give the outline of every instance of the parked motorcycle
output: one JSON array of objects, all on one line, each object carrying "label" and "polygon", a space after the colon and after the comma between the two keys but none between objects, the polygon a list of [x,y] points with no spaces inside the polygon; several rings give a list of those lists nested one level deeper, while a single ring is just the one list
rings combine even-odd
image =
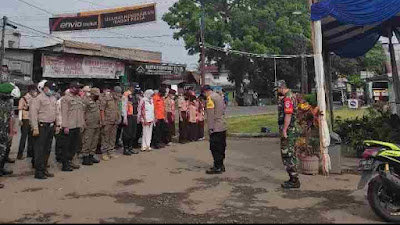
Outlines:
[{"label": "parked motorcycle", "polygon": [[379,141],[367,140],[369,141],[364,141],[365,149],[359,164],[359,171],[362,171],[362,176],[358,185],[358,189],[363,189],[368,183],[368,188],[367,197],[369,204],[375,213],[386,221],[391,222],[400,222],[400,145]]}]

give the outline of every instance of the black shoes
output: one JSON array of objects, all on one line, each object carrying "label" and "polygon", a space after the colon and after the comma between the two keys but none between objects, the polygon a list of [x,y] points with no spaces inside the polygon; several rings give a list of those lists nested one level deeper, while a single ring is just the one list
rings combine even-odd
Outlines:
[{"label": "black shoes", "polygon": [[221,173],[225,172],[225,167],[223,166],[221,167],[213,167],[207,170],[206,173],[207,174],[223,174]]},{"label": "black shoes", "polygon": [[139,154],[139,151],[137,150],[131,149],[128,151],[132,154]]},{"label": "black shoes", "polygon": [[123,155],[130,156],[132,154],[129,150],[128,148],[124,148]]},{"label": "black shoes", "polygon": [[300,182],[298,178],[293,178],[293,179],[291,178],[290,180],[286,181],[282,184],[281,185],[282,188],[287,189],[293,189],[300,188]]},{"label": "black shoes", "polygon": [[18,153],[17,158],[18,160],[22,160],[23,158],[23,153]]},{"label": "black shoes", "polygon": [[62,171],[66,172],[70,172],[74,170],[73,169],[69,163],[64,163],[62,167]]},{"label": "black shoes", "polygon": [[99,160],[98,159],[93,156],[95,155],[89,155],[89,158],[92,163],[98,163],[101,161]]},{"label": "black shoes", "polygon": [[0,176],[5,176],[13,174],[13,171],[12,170],[8,170],[4,168],[3,168],[1,169],[0,170]]},{"label": "black shoes", "polygon": [[49,172],[46,170],[45,169],[44,174],[46,177],[54,177],[54,174]]},{"label": "black shoes", "polygon": [[42,179],[47,179],[47,177],[44,172],[39,172],[35,173],[35,174],[34,178],[44,180]]},{"label": "black shoes", "polygon": [[7,158],[6,161],[8,163],[15,163],[15,159]]},{"label": "black shoes", "polygon": [[90,166],[94,164],[93,163],[89,156],[83,156],[83,160],[82,165],[86,165]]}]

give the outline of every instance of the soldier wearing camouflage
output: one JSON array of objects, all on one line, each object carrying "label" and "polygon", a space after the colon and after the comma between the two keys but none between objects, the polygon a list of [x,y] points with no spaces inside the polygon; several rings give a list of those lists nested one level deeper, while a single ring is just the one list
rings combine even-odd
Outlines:
[{"label": "soldier wearing camouflage", "polygon": [[285,81],[281,80],[282,81],[278,81],[277,87],[278,93],[278,121],[281,143],[280,145],[282,161],[290,178],[290,180],[282,184],[282,188],[290,188],[299,187],[300,183],[298,179],[297,164],[297,158],[295,154],[294,148],[295,140],[295,128],[296,110],[297,106],[295,97],[291,90],[287,88]]}]

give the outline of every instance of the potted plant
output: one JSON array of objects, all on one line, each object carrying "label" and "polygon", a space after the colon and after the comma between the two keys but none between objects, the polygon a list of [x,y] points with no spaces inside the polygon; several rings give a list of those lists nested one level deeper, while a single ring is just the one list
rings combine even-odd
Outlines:
[{"label": "potted plant", "polygon": [[298,95],[297,100],[298,104],[297,109],[297,128],[300,132],[299,131],[300,137],[296,140],[295,147],[296,154],[300,161],[300,168],[303,174],[311,174],[313,175],[318,174],[319,170],[320,140],[319,142],[319,116],[321,113],[317,105],[316,97],[315,93],[311,95],[305,96]]}]

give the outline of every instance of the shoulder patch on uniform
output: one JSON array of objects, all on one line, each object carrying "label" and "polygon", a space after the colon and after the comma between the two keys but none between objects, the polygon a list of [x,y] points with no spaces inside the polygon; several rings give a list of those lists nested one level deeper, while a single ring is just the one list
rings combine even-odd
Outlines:
[{"label": "shoulder patch on uniform", "polygon": [[214,102],[211,98],[210,96],[208,97],[207,98],[207,106],[206,104],[207,108],[208,109],[213,109],[215,107]]}]

